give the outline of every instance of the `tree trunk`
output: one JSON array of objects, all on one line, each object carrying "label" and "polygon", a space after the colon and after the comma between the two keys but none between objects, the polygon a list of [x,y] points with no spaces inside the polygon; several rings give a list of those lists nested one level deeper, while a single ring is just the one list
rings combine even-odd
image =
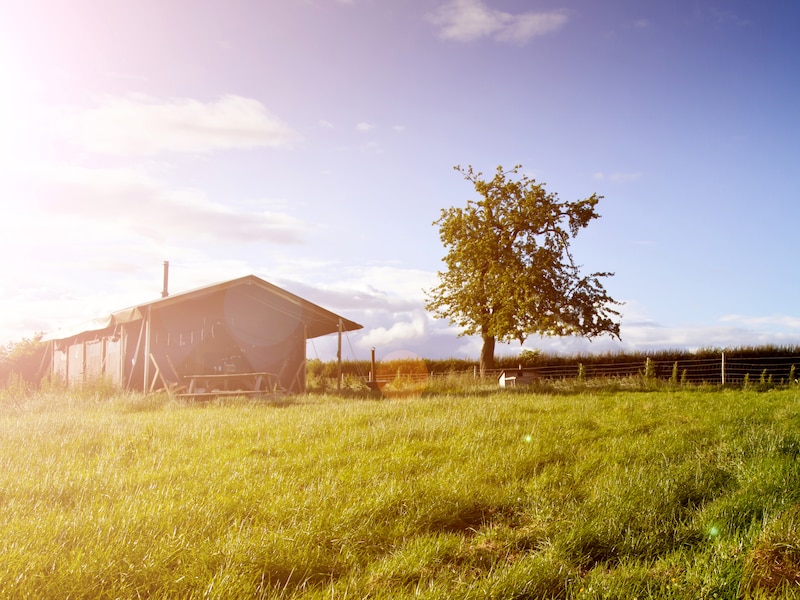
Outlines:
[{"label": "tree trunk", "polygon": [[494,369],[495,336],[483,335],[482,337],[483,343],[480,356],[480,363],[479,365],[481,378],[483,378],[487,369]]}]

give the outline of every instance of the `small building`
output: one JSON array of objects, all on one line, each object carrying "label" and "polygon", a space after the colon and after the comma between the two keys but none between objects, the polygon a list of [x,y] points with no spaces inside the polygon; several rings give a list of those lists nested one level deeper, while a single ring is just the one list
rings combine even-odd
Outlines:
[{"label": "small building", "polygon": [[344,318],[253,275],[165,297],[122,310],[69,331],[57,331],[44,338],[49,344],[51,373],[71,386],[102,378],[122,388],[147,392],[159,389],[190,391],[196,395],[225,389],[229,384],[251,392],[276,391],[303,393],[306,388],[306,341],[315,337],[361,329],[362,325]]},{"label": "small building", "polygon": [[513,387],[533,384],[537,377],[535,370],[531,369],[524,369],[521,367],[517,369],[504,370],[499,374],[498,381],[500,387]]}]

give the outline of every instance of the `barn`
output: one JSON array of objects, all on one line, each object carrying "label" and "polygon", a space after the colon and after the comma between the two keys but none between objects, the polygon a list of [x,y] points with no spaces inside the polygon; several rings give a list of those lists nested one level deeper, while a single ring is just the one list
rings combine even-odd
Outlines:
[{"label": "barn", "polygon": [[72,387],[102,378],[122,388],[147,392],[162,389],[200,396],[234,390],[250,393],[273,391],[302,394],[306,388],[306,341],[315,337],[361,329],[362,325],[346,319],[253,275],[228,281],[173,295],[163,292],[163,298],[121,310],[70,331],[58,331],[46,336],[52,374]]}]

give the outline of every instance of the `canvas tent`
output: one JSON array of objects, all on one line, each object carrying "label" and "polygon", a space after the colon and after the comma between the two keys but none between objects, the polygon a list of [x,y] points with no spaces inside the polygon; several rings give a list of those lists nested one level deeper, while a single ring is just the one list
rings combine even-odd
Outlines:
[{"label": "canvas tent", "polygon": [[305,392],[306,340],[321,336],[361,329],[362,325],[346,319],[255,276],[251,275],[130,307],[74,329],[57,331],[44,338],[50,343],[52,374],[73,386],[102,377],[126,389],[146,391],[162,388],[181,389],[195,376],[254,373],[270,374],[270,388],[291,393]]}]

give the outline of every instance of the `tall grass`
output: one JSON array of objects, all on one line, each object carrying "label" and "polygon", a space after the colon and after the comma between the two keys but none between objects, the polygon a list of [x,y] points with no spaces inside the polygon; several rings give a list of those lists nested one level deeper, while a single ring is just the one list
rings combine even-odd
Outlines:
[{"label": "tall grass", "polygon": [[675,390],[650,392],[506,393],[476,389],[474,393],[382,400],[306,396],[273,403],[232,399],[201,405],[175,403],[166,397],[115,397],[84,402],[62,396],[32,397],[0,404],[0,598],[177,598],[712,598],[768,597],[800,591],[800,394],[796,391]]}]

